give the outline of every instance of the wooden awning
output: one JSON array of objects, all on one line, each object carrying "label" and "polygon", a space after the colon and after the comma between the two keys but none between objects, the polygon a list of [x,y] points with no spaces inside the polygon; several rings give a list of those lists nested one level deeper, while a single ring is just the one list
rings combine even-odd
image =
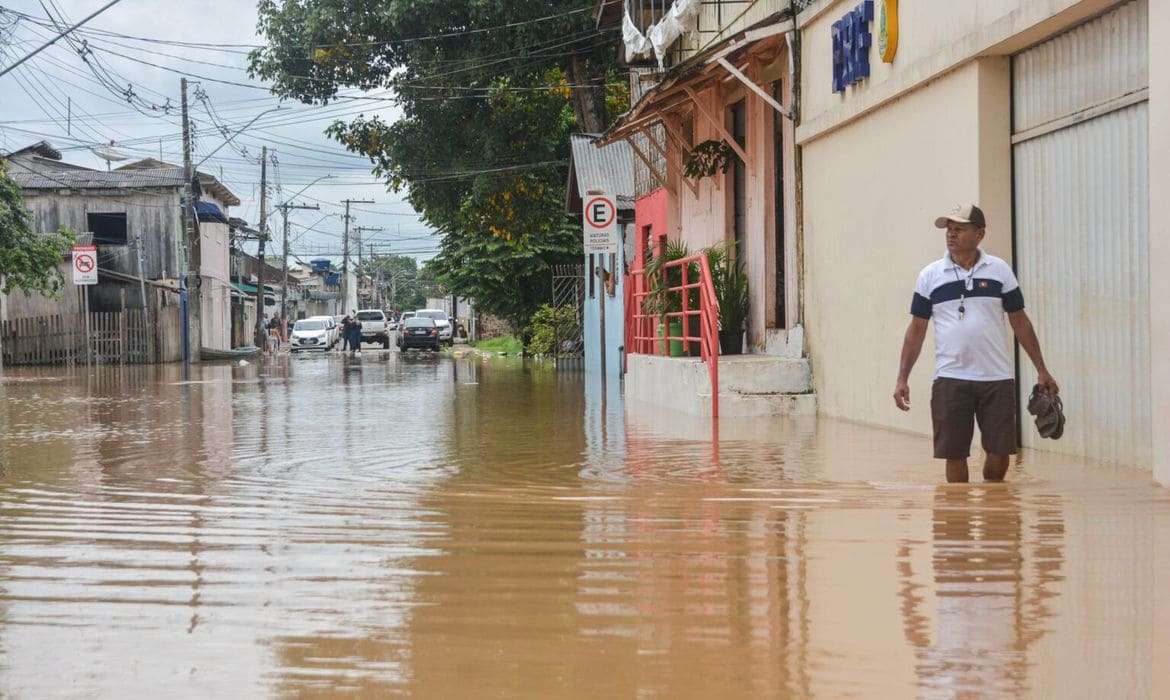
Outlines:
[{"label": "wooden awning", "polygon": [[[647,91],[629,111],[621,116],[599,139],[598,146],[630,138],[660,124],[665,124],[664,117],[674,113],[698,112],[703,117],[695,96],[715,81],[737,80],[745,84],[747,88],[758,94],[788,119],[791,115],[736,65],[743,60],[762,51],[768,51],[783,45],[783,35],[793,30],[794,24],[786,11],[771,16],[760,23],[698,53],[668,71],[656,86]],[[738,150],[733,138],[729,143]],[[724,128],[720,121],[718,128]]]}]

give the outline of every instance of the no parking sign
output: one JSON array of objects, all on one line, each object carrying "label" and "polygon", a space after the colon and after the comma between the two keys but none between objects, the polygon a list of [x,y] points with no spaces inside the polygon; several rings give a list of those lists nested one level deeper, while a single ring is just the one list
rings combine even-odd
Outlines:
[{"label": "no parking sign", "polygon": [[618,253],[620,245],[620,238],[618,234],[617,209],[613,198],[603,193],[592,193],[583,198],[584,253],[588,254],[601,253]]},{"label": "no parking sign", "polygon": [[98,283],[98,274],[96,258],[96,246],[90,245],[77,245],[72,248],[72,259],[73,281],[75,285],[92,285]]}]

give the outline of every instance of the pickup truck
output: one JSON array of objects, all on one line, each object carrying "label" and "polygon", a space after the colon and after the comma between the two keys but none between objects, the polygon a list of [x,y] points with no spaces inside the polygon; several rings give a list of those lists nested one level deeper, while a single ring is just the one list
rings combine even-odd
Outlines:
[{"label": "pickup truck", "polygon": [[379,309],[366,309],[357,311],[356,318],[361,324],[362,343],[381,343],[384,349],[388,349],[390,344],[389,334],[387,326],[387,317],[385,312]]}]

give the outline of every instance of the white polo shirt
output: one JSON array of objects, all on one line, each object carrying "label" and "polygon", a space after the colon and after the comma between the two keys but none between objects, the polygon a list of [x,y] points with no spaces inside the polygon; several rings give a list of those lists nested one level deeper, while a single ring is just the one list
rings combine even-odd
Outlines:
[{"label": "white polo shirt", "polygon": [[[971,270],[965,270],[953,262],[949,254],[925,267],[919,275],[912,301],[911,312],[916,317],[934,320],[936,352],[935,379],[941,377],[977,381],[996,381],[1015,378],[1010,329],[1006,320],[1006,313],[1024,309],[1024,300],[1017,280],[1010,266],[1002,259],[980,251],[980,256]],[[960,319],[960,305],[965,310]]]}]

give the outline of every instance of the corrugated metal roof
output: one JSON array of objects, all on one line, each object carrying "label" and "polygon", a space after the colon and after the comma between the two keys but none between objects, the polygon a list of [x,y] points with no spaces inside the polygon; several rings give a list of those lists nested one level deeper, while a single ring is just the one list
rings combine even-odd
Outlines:
[{"label": "corrugated metal roof", "polygon": [[[600,148],[594,145],[598,135],[594,134],[571,134],[571,152],[573,173],[576,178],[577,196],[592,190],[600,190],[612,194],[616,197],[619,209],[634,209],[634,168],[632,151],[626,141],[619,141]],[[574,195],[570,186],[570,198]]]},{"label": "corrugated metal roof", "polygon": [[181,187],[183,183],[183,173],[181,168],[168,168],[148,170],[118,171],[103,172],[98,170],[37,172],[21,167],[20,163],[13,161],[14,165],[10,170],[9,175],[20,187],[27,189],[116,189],[162,187]]}]

